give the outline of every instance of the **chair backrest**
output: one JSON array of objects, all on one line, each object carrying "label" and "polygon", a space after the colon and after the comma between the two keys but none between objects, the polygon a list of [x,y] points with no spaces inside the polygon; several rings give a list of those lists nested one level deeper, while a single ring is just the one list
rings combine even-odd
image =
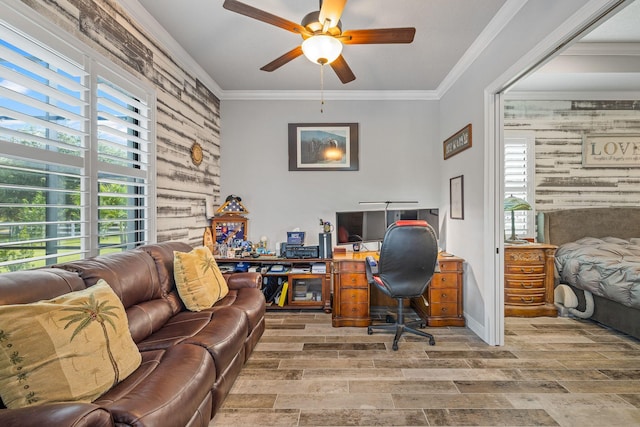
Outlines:
[{"label": "chair backrest", "polygon": [[391,292],[391,297],[416,297],[423,294],[435,271],[438,253],[438,247],[437,238],[432,227],[425,220],[400,220],[390,226],[386,231],[381,248],[378,265],[378,279],[382,281]]}]

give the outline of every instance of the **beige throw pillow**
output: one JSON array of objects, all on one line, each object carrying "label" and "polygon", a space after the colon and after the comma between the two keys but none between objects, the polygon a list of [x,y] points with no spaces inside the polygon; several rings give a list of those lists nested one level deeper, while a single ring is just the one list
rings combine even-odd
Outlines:
[{"label": "beige throw pillow", "polygon": [[226,296],[229,291],[228,286],[211,252],[208,248],[203,246],[195,248],[190,252],[186,253],[182,252],[174,251],[174,276],[178,293],[186,308],[191,311],[200,311],[211,307],[216,302]]},{"label": "beige throw pillow", "polygon": [[121,302],[111,288],[103,279],[93,286],[84,290],[69,293],[53,299],[33,303],[0,306],[0,395],[7,408],[16,408],[48,403],[73,401],[90,402],[96,399],[129,375],[140,366],[141,356],[130,334],[125,310]]}]

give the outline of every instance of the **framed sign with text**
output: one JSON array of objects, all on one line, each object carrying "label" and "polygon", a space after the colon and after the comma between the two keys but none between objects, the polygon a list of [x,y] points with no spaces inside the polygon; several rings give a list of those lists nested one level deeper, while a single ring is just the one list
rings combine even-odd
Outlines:
[{"label": "framed sign with text", "polygon": [[611,168],[618,167],[623,168],[636,167],[640,167],[640,135],[636,134],[600,134],[598,135],[586,135],[583,137],[582,158],[583,167],[602,167]]},{"label": "framed sign with text", "polygon": [[472,126],[473,125],[469,124],[463,128],[447,139],[443,143],[443,152],[445,160],[471,147],[472,145]]}]

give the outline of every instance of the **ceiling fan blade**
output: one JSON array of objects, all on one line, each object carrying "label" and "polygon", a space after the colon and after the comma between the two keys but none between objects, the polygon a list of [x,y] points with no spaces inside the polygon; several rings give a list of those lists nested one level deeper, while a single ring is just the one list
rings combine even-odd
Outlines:
[{"label": "ceiling fan blade", "polygon": [[261,70],[270,72],[275,70],[289,62],[294,59],[303,54],[301,46],[297,46],[297,47],[286,53],[281,56],[268,64],[262,67]]},{"label": "ceiling fan blade", "polygon": [[255,19],[281,28],[298,34],[306,33],[306,30],[301,25],[280,17],[235,0],[225,0],[223,6],[226,9]]},{"label": "ceiling fan blade", "polygon": [[346,30],[339,39],[345,44],[377,44],[400,43],[410,43],[413,41],[416,29],[412,27],[404,27],[402,28],[372,29],[356,30]]},{"label": "ceiling fan blade", "polygon": [[319,23],[324,24],[326,20],[331,21],[327,28],[331,28],[337,26],[341,16],[347,0],[323,0],[320,10],[319,17]]},{"label": "ceiling fan blade", "polygon": [[354,74],[348,65],[346,61],[341,54],[337,59],[330,63],[330,65],[341,81],[344,84],[348,83],[356,79]]}]

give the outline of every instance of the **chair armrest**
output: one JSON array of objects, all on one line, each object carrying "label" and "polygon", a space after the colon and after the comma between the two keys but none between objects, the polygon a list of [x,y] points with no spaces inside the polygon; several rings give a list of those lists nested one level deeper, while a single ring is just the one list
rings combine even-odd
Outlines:
[{"label": "chair armrest", "polygon": [[23,427],[60,426],[94,426],[98,427],[107,426],[111,427],[115,425],[110,413],[105,409],[90,403],[57,403],[14,409],[0,409],[0,425],[7,427]]},{"label": "chair armrest", "polygon": [[262,285],[262,277],[261,273],[255,272],[238,272],[234,273],[223,274],[227,282],[229,289],[238,289],[247,287],[261,289]]},{"label": "chair armrest", "polygon": [[374,276],[378,274],[378,264],[374,257],[370,256],[366,256],[365,267],[365,271],[367,279],[367,282],[371,284],[375,281]]}]

